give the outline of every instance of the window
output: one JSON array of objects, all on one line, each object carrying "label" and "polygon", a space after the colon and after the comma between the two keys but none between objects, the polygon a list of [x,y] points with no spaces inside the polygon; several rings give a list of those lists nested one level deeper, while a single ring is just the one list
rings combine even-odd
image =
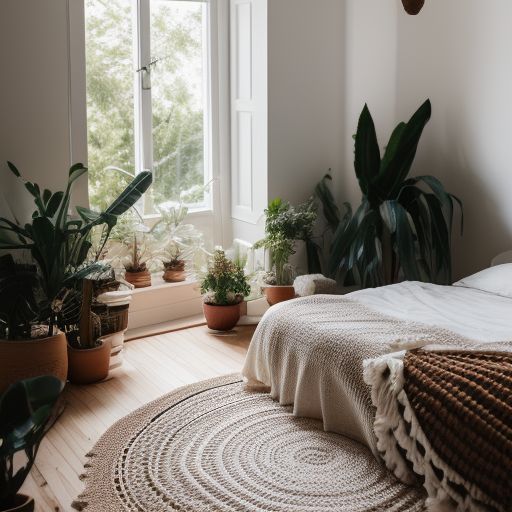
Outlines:
[{"label": "window", "polygon": [[85,0],[86,42],[86,69],[89,179],[89,191],[91,206],[98,209],[109,203],[135,174],[145,169],[153,170],[154,183],[144,200],[144,214],[149,215],[158,213],[158,207],[181,199],[192,209],[211,209],[211,200],[207,184],[212,178],[211,168],[209,31],[210,7],[208,2],[195,0]]}]

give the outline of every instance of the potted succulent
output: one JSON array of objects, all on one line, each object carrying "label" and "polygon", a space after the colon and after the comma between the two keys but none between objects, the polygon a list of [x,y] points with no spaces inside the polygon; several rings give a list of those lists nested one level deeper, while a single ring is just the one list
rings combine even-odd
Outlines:
[{"label": "potted succulent", "polygon": [[186,267],[193,263],[197,251],[201,250],[203,243],[203,235],[192,224],[183,224],[189,209],[181,203],[181,204],[158,208],[161,216],[159,221],[155,226],[153,230],[153,234],[156,239],[160,241],[163,247],[160,256],[164,271],[163,278],[166,282],[180,282],[186,280]]},{"label": "potted succulent", "polygon": [[149,172],[140,173],[104,212],[95,212],[85,207],[76,207],[76,216],[71,217],[69,211],[72,188],[77,179],[86,174],[87,168],[80,164],[71,166],[65,191],[52,192],[46,189],[42,191],[37,184],[23,180],[19,171],[12,163],[8,163],[10,169],[15,176],[22,180],[26,189],[33,198],[36,207],[30,223],[22,224],[16,219],[0,218],[0,250],[13,251],[23,254],[28,252],[36,267],[35,276],[24,275],[24,284],[17,293],[17,300],[24,304],[21,316],[16,308],[14,318],[10,300],[11,292],[16,286],[18,272],[26,272],[27,268],[19,267],[15,273],[9,273],[8,266],[12,266],[14,259],[2,261],[6,267],[0,273],[0,345],[0,387],[19,379],[44,374],[54,375],[65,381],[68,363],[67,358],[66,337],[62,331],[68,331],[68,326],[78,323],[76,318],[80,311],[81,283],[84,278],[104,267],[96,261],[87,260],[92,244],[91,233],[94,228],[102,229],[100,253],[117,221],[118,216],[122,214],[137,201],[151,184],[152,178]]},{"label": "potted succulent", "polygon": [[[55,411],[57,402],[63,387],[63,382],[52,376],[43,376],[20,381],[10,386],[0,398],[0,512],[34,512],[34,498],[18,493],[34,463],[40,443],[55,418]],[[20,466],[22,452],[25,459]]]},{"label": "potted succulent", "polygon": [[310,200],[296,208],[278,198],[273,200],[265,211],[266,215],[265,233],[266,237],[255,244],[255,249],[262,248],[270,252],[271,270],[264,278],[264,289],[268,303],[272,305],[295,297],[295,291],[293,285],[295,274],[295,269],[289,262],[290,257],[295,253],[295,241],[300,240],[305,241],[308,257],[308,268],[310,272],[316,272],[319,265],[317,247],[313,240],[312,230],[317,216],[313,200]]},{"label": "potted succulent", "polygon": [[208,266],[206,274],[202,277],[201,286],[201,291],[203,295],[203,308],[208,327],[213,330],[222,331],[229,331],[236,325],[240,317],[240,304],[250,293],[250,287],[248,279],[240,262],[228,259],[224,251],[216,250]]}]

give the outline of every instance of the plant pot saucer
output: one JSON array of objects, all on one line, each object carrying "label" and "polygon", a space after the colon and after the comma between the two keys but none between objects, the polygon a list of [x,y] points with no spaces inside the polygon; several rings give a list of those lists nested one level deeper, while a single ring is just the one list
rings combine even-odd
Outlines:
[{"label": "plant pot saucer", "polygon": [[233,329],[226,331],[220,330],[216,330],[209,328],[207,328],[207,333],[214,336],[223,336],[221,337],[227,336],[225,337],[233,336],[237,335],[237,330]]}]

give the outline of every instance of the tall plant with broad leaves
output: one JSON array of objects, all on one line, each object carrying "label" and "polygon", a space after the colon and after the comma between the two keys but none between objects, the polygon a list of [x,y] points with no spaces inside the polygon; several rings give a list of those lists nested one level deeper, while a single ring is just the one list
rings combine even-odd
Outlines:
[{"label": "tall plant with broad leaves", "polygon": [[448,192],[437,178],[427,175],[408,178],[423,130],[431,116],[431,102],[426,100],[407,123],[401,122],[394,130],[382,157],[378,144],[374,122],[366,104],[361,113],[355,138],[355,171],[363,196],[361,204],[354,213],[347,209],[345,216],[341,216],[328,186],[328,178],[324,179],[317,187],[316,193],[321,200],[326,218],[333,231],[333,235],[328,264],[329,274],[336,277],[346,284],[355,284],[365,287],[374,287],[405,280],[413,280],[443,284],[451,283],[452,270],[451,259],[451,235],[455,203],[459,204],[462,212],[462,204],[458,198]]},{"label": "tall plant with broad leaves", "polygon": [[13,510],[16,505],[16,496],[33,466],[40,443],[55,418],[55,409],[64,383],[52,376],[42,376],[21,381],[10,386],[0,398],[0,510]]},{"label": "tall plant with broad leaves", "polygon": [[[37,266],[38,287],[42,294],[42,300],[38,305],[35,317],[39,324],[48,324],[48,334],[53,333],[53,327],[64,308],[63,290],[70,290],[85,277],[102,268],[95,257],[89,261],[88,256],[91,246],[91,231],[95,228],[101,229],[100,255],[118,218],[136,203],[152,183],[152,175],[148,171],[138,174],[111,205],[104,212],[96,212],[84,207],[76,207],[76,215],[71,216],[69,212],[72,189],[76,181],[87,172],[87,168],[79,163],[72,166],[69,171],[67,186],[64,191],[51,192],[47,189],[41,190],[38,184],[23,180],[20,171],[9,161],[7,166],[15,176],[23,182],[25,188],[33,198],[35,206],[31,222],[23,224],[16,219],[0,218],[0,250],[15,251],[28,250]],[[20,338],[20,332],[11,332],[7,335],[11,338]],[[9,279],[3,279],[2,286],[9,287]],[[7,315],[9,311],[0,311],[0,318]],[[28,329],[25,325],[16,330]],[[77,311],[76,307],[69,310]]]}]

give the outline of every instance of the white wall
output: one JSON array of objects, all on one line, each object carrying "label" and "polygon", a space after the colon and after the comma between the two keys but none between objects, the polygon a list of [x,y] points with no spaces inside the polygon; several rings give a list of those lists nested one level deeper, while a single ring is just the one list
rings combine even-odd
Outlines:
[{"label": "white wall", "polygon": [[[0,189],[17,214],[22,217],[33,212],[32,203],[23,189],[9,173],[5,161],[13,161],[27,179],[37,181],[41,186],[53,189],[64,188],[70,161],[68,91],[68,70],[67,19],[66,0],[2,0],[0,8],[0,113]],[[0,213],[5,213],[5,203]],[[0,203],[4,202],[0,196]]]},{"label": "white wall", "polygon": [[494,0],[488,3],[477,0],[427,0],[420,15],[414,18],[401,13],[398,18],[397,103],[399,117],[406,118],[427,96],[432,99],[433,115],[420,146],[415,167],[416,174],[431,173],[441,178],[447,188],[463,200],[465,208],[465,232],[462,240],[454,232],[454,261],[456,278],[487,266],[494,255],[512,247],[512,155],[511,132],[512,106],[512,32],[509,27],[512,16],[512,3],[508,0]]},{"label": "white wall", "polygon": [[343,199],[352,201],[353,206],[357,206],[361,199],[361,193],[354,173],[354,142],[352,136],[356,131],[359,116],[366,102],[374,119],[381,148],[385,143],[392,129],[396,124],[396,115],[397,15],[398,0],[388,0],[376,2],[375,0],[347,0],[344,16],[344,34],[343,47],[345,51],[344,80],[344,119],[345,127],[343,143],[343,177],[341,185]]},{"label": "white wall", "polygon": [[512,4],[506,0],[495,0],[491,3],[478,0],[427,0],[419,16],[406,16],[398,0],[346,0],[345,59],[345,118],[346,124],[344,182],[343,195],[355,203],[359,202],[360,194],[353,171],[353,142],[349,135],[355,132],[358,116],[365,102],[369,105],[377,126],[381,148],[385,145],[392,129],[400,120],[407,120],[426,98],[432,99],[433,115],[423,134],[412,174],[432,174],[441,179],[449,191],[457,195],[465,202],[465,235],[460,239],[456,228],[453,233],[454,251],[454,278],[465,275],[487,266],[494,255],[512,246],[512,203],[509,198],[512,185],[510,122],[512,115],[512,61],[510,54],[512,39],[509,22],[512,17]]},{"label": "white wall", "polygon": [[335,176],[340,176],[342,167],[344,130],[343,119],[343,58],[343,19],[344,2],[337,0],[268,0],[268,115],[269,167],[268,198],[281,197],[294,203],[306,200],[313,192],[314,186],[331,167]]}]

